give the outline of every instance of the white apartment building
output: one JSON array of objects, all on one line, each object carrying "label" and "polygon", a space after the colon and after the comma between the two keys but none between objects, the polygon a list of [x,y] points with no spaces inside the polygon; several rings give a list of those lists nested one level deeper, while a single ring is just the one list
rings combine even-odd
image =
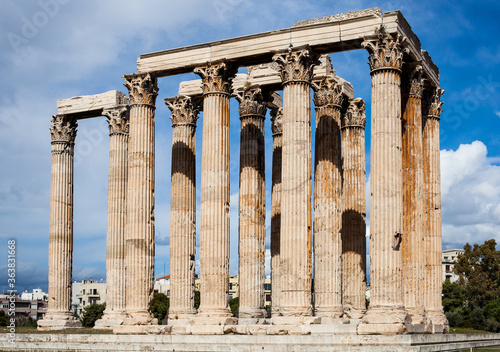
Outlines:
[{"label": "white apartment building", "polygon": [[465,253],[463,249],[450,249],[448,250],[442,250],[442,266],[443,276],[442,274],[443,283],[447,278],[452,282],[458,281],[458,276],[453,272],[454,264],[456,263],[458,255]]}]

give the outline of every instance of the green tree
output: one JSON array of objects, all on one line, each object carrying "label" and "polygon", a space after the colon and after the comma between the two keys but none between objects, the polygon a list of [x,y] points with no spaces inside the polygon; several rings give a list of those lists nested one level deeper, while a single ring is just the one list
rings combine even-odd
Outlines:
[{"label": "green tree", "polygon": [[464,247],[464,254],[458,256],[454,269],[455,273],[459,276],[459,283],[464,289],[464,294],[467,306],[471,309],[476,308],[483,308],[488,302],[500,298],[500,251],[496,251],[496,243],[494,239],[486,241],[483,245],[474,244],[474,247],[467,243]]},{"label": "green tree", "polygon": [[239,304],[239,297],[237,297],[230,300],[229,299],[229,304],[232,314],[232,315],[236,317],[238,312]]},{"label": "green tree", "polygon": [[83,327],[91,328],[94,327],[96,321],[101,318],[105,309],[106,305],[104,304],[95,304],[95,303],[88,306],[84,308],[82,316],[80,320],[82,324]]},{"label": "green tree", "polygon": [[158,324],[162,324],[163,321],[166,317],[168,312],[169,306],[169,297],[162,293],[155,293],[154,296],[151,306],[151,313],[152,313],[154,317],[158,319]]},{"label": "green tree", "polygon": [[8,318],[5,312],[6,311],[0,310],[0,326],[8,326]]},{"label": "green tree", "polygon": [[443,298],[442,302],[443,306],[445,312],[452,312],[457,309],[463,309],[465,302],[464,291],[463,287],[457,282],[452,282],[447,278],[443,284],[442,294],[443,292]]},{"label": "green tree", "polygon": [[197,309],[199,308],[200,304],[200,291],[195,290],[197,291],[195,291],[194,302],[194,308]]}]

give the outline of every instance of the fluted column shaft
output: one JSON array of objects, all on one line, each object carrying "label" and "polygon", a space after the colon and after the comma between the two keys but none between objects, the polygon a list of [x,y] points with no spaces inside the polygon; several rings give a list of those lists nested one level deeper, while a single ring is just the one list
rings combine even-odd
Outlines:
[{"label": "fluted column shaft", "polygon": [[424,324],[424,313],[423,302],[424,285],[423,234],[423,164],[422,129],[422,68],[419,64],[408,69],[405,75],[403,105],[403,133],[402,137],[403,147],[403,231],[404,235],[402,241],[404,289],[404,300],[405,308],[412,319],[412,324]]},{"label": "fluted column shaft", "polygon": [[360,319],[366,311],[365,297],[366,287],[366,194],[365,187],[366,183],[365,164],[365,127],[366,121],[364,100],[357,98],[350,101],[342,125],[342,151],[343,185],[342,204],[343,208],[342,217],[342,261],[343,279],[342,300],[345,316],[354,319]]},{"label": "fluted column shaft", "polygon": [[172,161],[170,227],[170,294],[169,325],[177,319],[187,318],[195,313],[194,302],[195,260],[196,230],[196,123],[198,116],[198,108],[194,106],[190,98],[177,98],[172,102],[166,102],[172,113]]},{"label": "fluted column shaft", "polygon": [[119,325],[125,316],[126,302],[125,274],[126,226],[126,206],[128,167],[128,134],[129,130],[128,117],[128,106],[124,105],[111,109],[105,109],[102,114],[108,118],[110,137],[109,162],[108,189],[107,239],[106,248],[106,280],[107,284],[106,307],[102,319],[96,321],[96,327]]},{"label": "fluted column shaft", "polygon": [[328,77],[318,84],[313,86],[315,90],[314,101],[316,109],[315,158],[314,207],[314,301],[315,315],[322,317],[339,318],[343,312],[342,308],[341,253],[341,211],[342,181],[340,121],[342,99],[342,88],[332,77]]},{"label": "fluted column shaft", "polygon": [[47,313],[43,320],[71,319],[72,276],[73,240],[73,195],[74,173],[74,147],[77,123],[70,115],[54,115],[51,121],[51,127],[52,145],[51,149],[52,157],[51,180],[49,237],[49,297]]},{"label": "fluted column shaft", "polygon": [[278,63],[283,83],[283,110],[282,127],[283,125],[281,216],[280,256],[281,266],[281,313],[285,316],[312,316],[311,295],[311,257],[312,253],[311,184],[311,137],[310,84],[312,77],[312,71],[315,61],[311,56],[308,49],[298,51],[290,51],[284,54],[276,54],[273,59]]},{"label": "fluted column shaft", "polygon": [[227,317],[231,315],[228,303],[230,236],[229,177],[229,160],[230,154],[229,131],[230,116],[229,105],[230,79],[234,74],[234,70],[228,65],[221,63],[195,69],[195,73],[199,74],[203,80],[204,99],[203,104],[203,137],[201,183],[200,232],[200,272],[201,286],[199,315],[211,317]]},{"label": "fluted column shaft", "polygon": [[154,118],[155,104],[158,89],[156,79],[148,74],[136,74],[123,77],[126,81],[125,85],[129,90],[130,107],[128,173],[127,210],[126,235],[126,310],[129,317],[125,323],[133,325],[154,324],[156,321],[148,311],[153,295],[154,273],[154,196],[155,176],[154,172],[155,150]]},{"label": "fluted column shaft", "polygon": [[433,325],[442,325],[444,333],[449,330],[448,323],[442,307],[442,247],[441,202],[440,157],[439,121],[442,103],[439,98],[445,91],[437,88],[428,93],[427,103],[424,109],[426,116],[424,123],[423,134],[424,185],[425,247],[425,285],[426,289],[425,294],[425,307],[427,312],[427,316],[431,321]]},{"label": "fluted column shaft", "polygon": [[401,102],[400,76],[402,64],[401,38],[394,39],[387,37],[383,37],[370,41],[366,41],[362,44],[369,50],[372,81],[371,161],[370,238],[371,280],[370,307],[358,329],[358,333],[385,333],[390,334],[406,332],[405,324],[407,317],[403,305],[403,280],[401,247],[403,203],[402,171]]},{"label": "fluted column shaft", "polygon": [[271,277],[272,281],[271,300],[271,309],[272,316],[276,316],[280,315],[281,288],[280,243],[281,217],[281,193],[282,171],[282,119],[283,109],[281,108],[270,112],[273,116],[271,120],[271,124],[273,135],[272,173],[271,214],[271,265]]},{"label": "fluted column shaft", "polygon": [[265,301],[264,290],[265,268],[265,166],[264,133],[264,122],[266,110],[266,104],[259,88],[246,90],[238,99],[240,103],[239,110],[241,122],[240,157],[239,217],[239,318],[263,318],[265,314],[264,305]]}]

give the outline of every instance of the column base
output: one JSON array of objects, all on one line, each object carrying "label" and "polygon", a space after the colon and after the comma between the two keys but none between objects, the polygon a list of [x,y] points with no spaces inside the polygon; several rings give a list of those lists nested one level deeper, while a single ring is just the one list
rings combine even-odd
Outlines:
[{"label": "column base", "polygon": [[320,324],[321,322],[321,318],[317,317],[309,316],[280,316],[276,317],[272,317],[270,321],[272,325],[303,325]]},{"label": "column base", "polygon": [[190,321],[194,319],[196,315],[196,310],[194,309],[177,310],[173,310],[169,309],[167,320],[167,325],[183,325],[190,324]]},{"label": "column base", "polygon": [[40,331],[62,330],[74,328],[81,328],[82,326],[80,321],[76,318],[69,312],[59,312],[55,313],[47,312],[43,319],[37,322],[38,328],[36,328]]},{"label": "column base", "polygon": [[344,306],[344,316],[350,319],[362,319],[363,317],[366,313],[366,309],[358,309],[353,307],[349,305],[345,305],[347,306]]},{"label": "column base", "polygon": [[410,317],[411,321],[408,326],[408,333],[413,334],[420,334],[431,333],[432,331],[430,322],[425,315],[425,310],[417,308],[405,307],[406,311]]},{"label": "column base", "polygon": [[103,330],[112,330],[114,326],[117,326],[122,325],[127,317],[126,313],[124,311],[120,312],[116,312],[106,313],[105,311],[103,317],[95,322],[94,329]]},{"label": "column base", "polygon": [[431,326],[431,333],[436,334],[449,333],[449,324],[445,314],[444,314],[443,310],[435,310],[433,311],[427,311],[427,317]]},{"label": "column base", "polygon": [[342,307],[322,307],[320,308],[316,308],[314,314],[316,317],[325,318],[325,321],[329,319],[336,320],[340,322],[343,315],[343,311]]},{"label": "column base", "polygon": [[238,323],[238,319],[234,317],[230,316],[231,317],[222,317],[202,316],[198,315],[193,319],[192,320],[192,325],[217,325],[221,326],[230,325],[237,325]]},{"label": "column base", "polygon": [[238,324],[241,325],[268,325],[270,324],[270,320],[263,317],[259,318],[240,318],[242,317],[238,318]]},{"label": "column base", "polygon": [[170,334],[173,326],[161,325],[120,325],[113,327],[113,334],[122,335],[128,334],[151,335],[161,335]]},{"label": "column base", "polygon": [[311,306],[302,307],[295,307],[291,306],[285,307],[282,306],[280,309],[280,316],[287,317],[309,317],[313,316],[313,310]]},{"label": "column base", "polygon": [[122,325],[134,326],[138,326],[142,325],[146,326],[151,325],[158,325],[158,320],[155,318],[153,316],[150,312],[146,311],[139,311],[133,312],[127,311],[127,316],[124,320]]},{"label": "column base", "polygon": [[411,323],[411,318],[406,312],[403,307],[396,307],[391,306],[387,307],[370,307],[358,326],[357,333],[360,335],[389,335],[404,334],[408,332],[408,327]]},{"label": "column base", "polygon": [[238,309],[238,318],[251,319],[261,319],[265,318],[266,314],[267,314],[265,309],[240,309],[242,308]]}]

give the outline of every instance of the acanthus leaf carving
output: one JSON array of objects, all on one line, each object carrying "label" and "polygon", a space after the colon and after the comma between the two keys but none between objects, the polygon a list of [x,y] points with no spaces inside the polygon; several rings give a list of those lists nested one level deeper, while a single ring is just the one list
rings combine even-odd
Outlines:
[{"label": "acanthus leaf carving", "polygon": [[260,88],[252,88],[250,89],[246,88],[241,95],[236,95],[236,99],[240,102],[238,111],[241,117],[249,115],[256,116],[260,116],[265,117],[267,109],[266,102]]},{"label": "acanthus leaf carving", "polygon": [[155,106],[156,99],[158,94],[157,78],[148,73],[144,74],[137,74],[133,73],[135,74],[122,76],[126,82],[124,85],[129,91],[129,97],[130,105],[140,104],[144,104],[148,105]]},{"label": "acanthus leaf carving", "polygon": [[282,127],[283,108],[281,107],[282,108],[277,108],[271,109],[270,113],[271,117],[271,127],[273,135],[281,135],[283,130]]},{"label": "acanthus leaf carving", "polygon": [[194,73],[198,75],[202,78],[203,88],[203,94],[212,93],[223,93],[230,94],[231,90],[231,82],[237,71],[237,66],[231,63],[222,62],[217,64],[207,63],[207,65],[195,68]]},{"label": "acanthus leaf carving", "polygon": [[335,106],[339,108],[342,106],[343,100],[343,93],[342,84],[338,82],[331,74],[318,83],[313,83],[312,87],[314,91],[314,103],[316,107],[329,106]]},{"label": "acanthus leaf carving", "polygon": [[426,97],[424,101],[424,111],[427,111],[427,117],[431,117],[439,119],[442,112],[442,106],[444,103],[441,98],[445,91],[439,88],[433,88],[429,91],[426,91]]},{"label": "acanthus leaf carving", "polygon": [[110,135],[119,134],[129,134],[129,109],[128,105],[119,105],[112,108],[106,109],[103,110],[102,115],[107,118]]},{"label": "acanthus leaf carving", "polygon": [[299,50],[295,50],[290,47],[286,53],[277,53],[273,56],[273,60],[277,65],[277,70],[281,77],[283,85],[292,82],[304,82],[311,83],[313,76],[313,72],[314,66],[320,64],[319,55],[311,51],[309,47]]},{"label": "acanthus leaf carving", "polygon": [[53,115],[51,119],[51,124],[50,128],[51,138],[52,142],[59,142],[74,143],[75,141],[77,130],[77,120],[70,115],[64,115],[61,114],[57,115]]},{"label": "acanthus leaf carving", "polygon": [[165,100],[165,102],[172,114],[171,118],[173,127],[180,125],[190,125],[196,127],[196,123],[199,116],[200,107],[193,102],[192,98],[188,97],[183,97],[177,96],[173,101]]},{"label": "acanthus leaf carving", "polygon": [[347,110],[342,119],[342,128],[354,127],[358,127],[365,128],[366,124],[366,118],[365,103],[362,98],[354,98],[349,100],[349,104]]},{"label": "acanthus leaf carving", "polygon": [[388,69],[401,70],[403,63],[403,55],[406,50],[405,47],[407,38],[398,34],[394,36],[386,34],[382,34],[374,39],[366,39],[360,45],[369,52],[369,65],[372,72],[381,69]]},{"label": "acanthus leaf carving", "polygon": [[403,94],[405,95],[412,96],[418,98],[422,98],[424,84],[423,71],[423,67],[420,65],[413,65],[408,73],[404,78],[407,81],[403,85]]}]

